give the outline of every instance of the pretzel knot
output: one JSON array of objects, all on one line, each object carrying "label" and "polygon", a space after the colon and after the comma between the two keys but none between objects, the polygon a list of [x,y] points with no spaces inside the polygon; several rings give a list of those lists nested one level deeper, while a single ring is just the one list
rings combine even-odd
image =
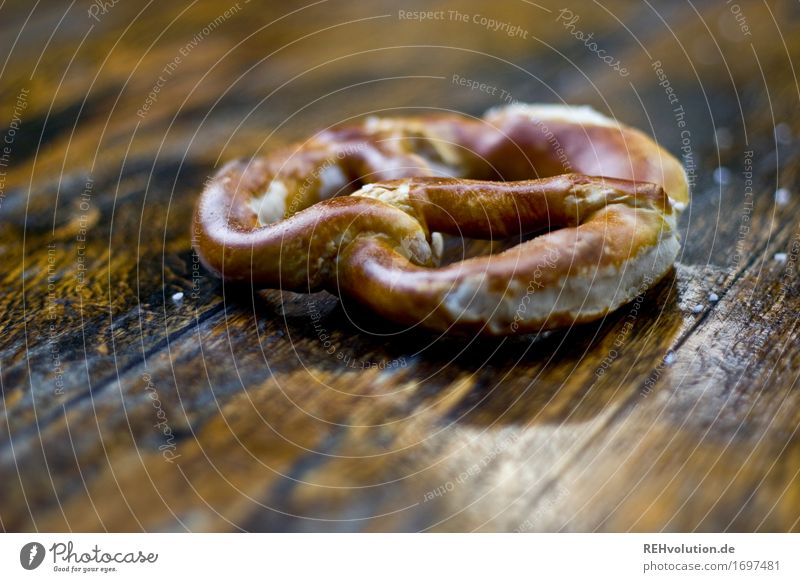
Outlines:
[{"label": "pretzel knot", "polygon": [[[441,331],[464,331],[498,335],[539,331],[597,319],[635,298],[667,274],[680,250],[675,218],[689,201],[687,178],[679,162],[644,134],[584,107],[516,105],[490,110],[481,120],[454,114],[401,119],[370,118],[360,124],[323,131],[303,144],[246,162],[230,162],[208,184],[197,207],[195,220],[200,230],[194,246],[205,266],[226,280],[248,282],[260,287],[306,292],[323,289],[352,298],[388,319]],[[491,240],[539,234],[503,252],[440,266],[443,234]]]}]

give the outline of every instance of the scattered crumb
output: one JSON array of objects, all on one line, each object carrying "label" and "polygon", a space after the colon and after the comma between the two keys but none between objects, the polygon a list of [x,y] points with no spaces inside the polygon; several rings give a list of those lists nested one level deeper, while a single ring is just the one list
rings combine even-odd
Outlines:
[{"label": "scattered crumb", "polygon": [[176,304],[181,304],[183,300],[184,296],[184,292],[178,292],[172,295],[172,301]]},{"label": "scattered crumb", "polygon": [[712,292],[708,296],[708,300],[711,302],[716,302],[719,300],[719,296],[717,294]]},{"label": "scattered crumb", "polygon": [[787,258],[787,253],[781,252],[779,253],[775,253],[773,259],[774,257],[774,260],[780,263],[786,263],[788,256]]},{"label": "scattered crumb", "polygon": [[721,185],[729,183],[731,178],[731,172],[728,168],[720,166],[714,170],[713,174],[713,178],[716,183]]},{"label": "scattered crumb", "polygon": [[663,360],[666,365],[671,365],[675,362],[676,358],[674,351],[670,351],[665,355]]},{"label": "scattered crumb", "polygon": [[788,189],[784,188],[779,188],[775,193],[775,201],[778,206],[785,206],[789,204],[790,200],[790,193]]},{"label": "scattered crumb", "polygon": [[692,308],[692,312],[696,314],[697,314],[703,311],[704,307],[702,306],[704,305],[698,304]]}]

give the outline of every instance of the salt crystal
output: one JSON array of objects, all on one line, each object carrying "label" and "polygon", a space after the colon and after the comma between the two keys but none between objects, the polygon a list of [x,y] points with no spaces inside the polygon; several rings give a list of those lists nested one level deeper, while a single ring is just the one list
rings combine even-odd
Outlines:
[{"label": "salt crystal", "polygon": [[178,292],[172,295],[172,299],[174,303],[178,304],[182,303],[182,301],[184,297],[184,293],[182,292]]},{"label": "salt crystal", "polygon": [[726,184],[730,182],[731,176],[731,171],[727,168],[720,166],[714,170],[713,175],[713,180],[718,184]]},{"label": "salt crystal", "polygon": [[676,357],[673,351],[669,351],[665,356],[663,360],[666,365],[671,365],[675,362],[676,358]]},{"label": "salt crystal", "polygon": [[703,306],[699,304],[693,307],[692,310],[693,313],[697,314],[703,311]]},{"label": "salt crystal", "polygon": [[780,263],[786,263],[788,256],[787,258],[787,253],[786,253],[780,252],[782,253],[775,253],[774,256],[774,260]]},{"label": "salt crystal", "polygon": [[708,296],[708,300],[711,302],[716,302],[719,300],[719,296],[717,294],[712,292]]},{"label": "salt crystal", "polygon": [[775,201],[778,206],[786,206],[790,201],[790,193],[788,189],[784,188],[779,188],[775,193]]}]

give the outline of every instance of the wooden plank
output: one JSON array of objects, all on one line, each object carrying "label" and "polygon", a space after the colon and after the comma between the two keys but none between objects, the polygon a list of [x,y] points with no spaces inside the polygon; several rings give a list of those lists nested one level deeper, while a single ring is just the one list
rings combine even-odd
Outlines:
[{"label": "wooden plank", "polygon": [[[795,347],[797,339],[798,266],[771,261],[759,278],[746,276],[729,291],[703,323],[675,353],[675,360],[650,394],[643,389],[640,397],[618,428],[586,449],[578,462],[560,478],[565,487],[574,482],[567,507],[566,500],[553,505],[541,527],[548,529],[616,529],[701,531],[778,531],[797,530],[800,517],[795,495],[799,484],[797,404],[798,361]],[[800,231],[790,241],[795,257],[800,250]],[[782,237],[772,249],[786,248],[786,239]]]}]

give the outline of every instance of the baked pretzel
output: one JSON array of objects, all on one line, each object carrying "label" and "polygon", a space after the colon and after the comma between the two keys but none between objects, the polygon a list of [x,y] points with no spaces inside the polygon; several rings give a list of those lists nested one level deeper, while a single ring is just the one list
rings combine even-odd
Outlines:
[{"label": "baked pretzel", "polygon": [[[195,218],[200,230],[194,246],[205,267],[227,280],[251,283],[258,287],[310,292],[322,289],[351,297],[392,321],[443,331],[465,331],[499,335],[536,331],[597,319],[633,299],[668,273],[680,249],[675,217],[689,202],[688,182],[681,164],[645,134],[603,116],[588,107],[513,105],[489,110],[482,120],[453,114],[401,119],[368,118],[363,123],[323,131],[304,143],[258,159],[229,163],[209,182],[200,199]],[[439,266],[443,233],[489,240],[545,232],[501,253]]]}]

